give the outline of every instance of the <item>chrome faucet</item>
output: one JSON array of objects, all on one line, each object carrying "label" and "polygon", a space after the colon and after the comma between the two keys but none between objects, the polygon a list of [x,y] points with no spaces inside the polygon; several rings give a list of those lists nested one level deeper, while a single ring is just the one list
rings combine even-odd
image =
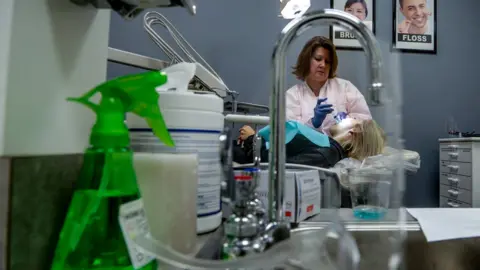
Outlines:
[{"label": "chrome faucet", "polygon": [[261,201],[258,197],[256,191],[260,175],[260,156],[262,141],[259,136],[255,136],[253,153],[254,159],[254,164],[253,168],[244,168],[235,175],[229,157],[231,154],[231,134],[228,127],[220,137],[220,157],[224,176],[222,201],[225,199],[232,212],[225,221],[224,226],[225,237],[222,249],[222,257],[234,258],[238,257],[247,256],[248,254],[261,252],[267,247],[271,238],[265,237],[266,215],[265,208]]},{"label": "chrome faucet", "polygon": [[[382,104],[380,95],[384,86],[381,75],[382,71],[382,61],[381,52],[373,33],[358,18],[345,12],[331,9],[327,9],[308,13],[290,22],[282,31],[273,53],[274,84],[270,102],[270,126],[271,132],[270,136],[269,165],[269,210],[268,215],[264,220],[254,213],[260,213],[258,207],[249,207],[247,202],[255,199],[247,195],[253,193],[256,181],[237,185],[234,179],[231,156],[231,133],[227,130],[220,138],[222,167],[224,174],[223,188],[226,195],[235,201],[237,201],[232,215],[226,225],[227,233],[232,240],[226,243],[230,254],[236,256],[244,256],[253,252],[261,252],[273,245],[290,237],[290,224],[284,221],[282,208],[283,202],[286,163],[285,154],[285,132],[286,112],[284,79],[285,73],[285,54],[291,43],[301,31],[317,22],[327,24],[341,26],[355,33],[357,38],[366,50],[371,65],[371,81],[367,98],[370,105],[377,106]],[[256,143],[255,152],[255,166],[259,166],[260,143]],[[345,266],[341,269],[356,269],[352,266]],[[267,223],[261,224],[262,220]]]},{"label": "chrome faucet", "polygon": [[285,166],[286,160],[285,155],[285,132],[286,112],[285,89],[285,59],[286,52],[293,40],[298,37],[299,33],[315,24],[324,24],[340,26],[355,33],[355,34],[361,45],[365,48],[370,65],[370,86],[368,90],[367,101],[372,106],[378,106],[382,105],[381,98],[381,92],[384,87],[382,75],[383,64],[380,47],[373,33],[356,17],[348,13],[342,11],[331,9],[326,9],[307,13],[303,16],[293,20],[285,26],[281,33],[273,53],[273,88],[270,100],[270,127],[271,131],[270,138],[269,161],[269,212],[268,218],[270,223],[283,224],[283,192],[285,180]]}]

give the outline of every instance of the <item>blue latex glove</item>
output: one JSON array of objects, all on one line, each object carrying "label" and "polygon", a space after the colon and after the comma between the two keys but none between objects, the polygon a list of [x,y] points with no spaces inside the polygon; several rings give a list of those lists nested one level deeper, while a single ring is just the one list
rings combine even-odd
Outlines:
[{"label": "blue latex glove", "polygon": [[324,99],[318,99],[316,107],[314,109],[314,115],[311,121],[314,128],[317,128],[321,126],[327,115],[333,112],[332,104],[325,104],[327,103],[321,104],[327,100],[327,98],[322,98]]}]

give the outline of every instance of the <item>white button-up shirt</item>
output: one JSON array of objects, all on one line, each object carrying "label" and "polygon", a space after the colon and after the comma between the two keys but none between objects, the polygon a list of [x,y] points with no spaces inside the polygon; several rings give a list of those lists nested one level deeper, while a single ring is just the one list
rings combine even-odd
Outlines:
[{"label": "white button-up shirt", "polygon": [[332,78],[327,81],[320,91],[318,98],[304,81],[290,88],[286,93],[286,102],[287,120],[291,120],[298,121],[312,127],[311,119],[314,115],[314,109],[319,98],[329,98],[323,103],[333,104],[334,113],[328,115],[322,124],[317,130],[325,133],[329,135],[329,128],[336,123],[333,117],[337,112],[345,112],[351,117],[364,120],[372,118],[371,114],[365,99],[361,93],[350,81],[338,78]]}]

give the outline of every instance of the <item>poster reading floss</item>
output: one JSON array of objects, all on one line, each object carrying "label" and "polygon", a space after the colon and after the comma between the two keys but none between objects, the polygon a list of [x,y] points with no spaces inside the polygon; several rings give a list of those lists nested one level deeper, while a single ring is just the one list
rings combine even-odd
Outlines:
[{"label": "poster reading floss", "polygon": [[[353,15],[359,19],[375,34],[375,0],[331,0],[331,5],[333,9],[341,10],[349,13]],[[341,27],[337,26],[333,26],[331,29],[331,38],[336,47],[342,49],[363,49],[353,33]]]},{"label": "poster reading floss", "polygon": [[398,50],[415,51],[430,53],[436,53],[436,0],[393,0],[394,16],[394,29],[393,38],[394,42],[393,47]]}]

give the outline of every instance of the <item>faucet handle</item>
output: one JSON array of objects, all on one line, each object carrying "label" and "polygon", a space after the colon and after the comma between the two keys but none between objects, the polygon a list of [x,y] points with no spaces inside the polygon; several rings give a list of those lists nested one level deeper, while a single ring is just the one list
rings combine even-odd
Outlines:
[{"label": "faucet handle", "polygon": [[253,153],[253,160],[254,166],[258,169],[260,169],[261,158],[262,140],[261,136],[260,136],[257,134],[254,139],[253,144],[254,142]]},{"label": "faucet handle", "polygon": [[229,201],[235,201],[235,192],[236,192],[234,176],[233,165],[233,145],[232,141],[231,130],[226,126],[224,130],[219,137],[219,149],[220,161],[222,169],[223,174],[222,189],[222,197],[225,197],[229,199]]}]

